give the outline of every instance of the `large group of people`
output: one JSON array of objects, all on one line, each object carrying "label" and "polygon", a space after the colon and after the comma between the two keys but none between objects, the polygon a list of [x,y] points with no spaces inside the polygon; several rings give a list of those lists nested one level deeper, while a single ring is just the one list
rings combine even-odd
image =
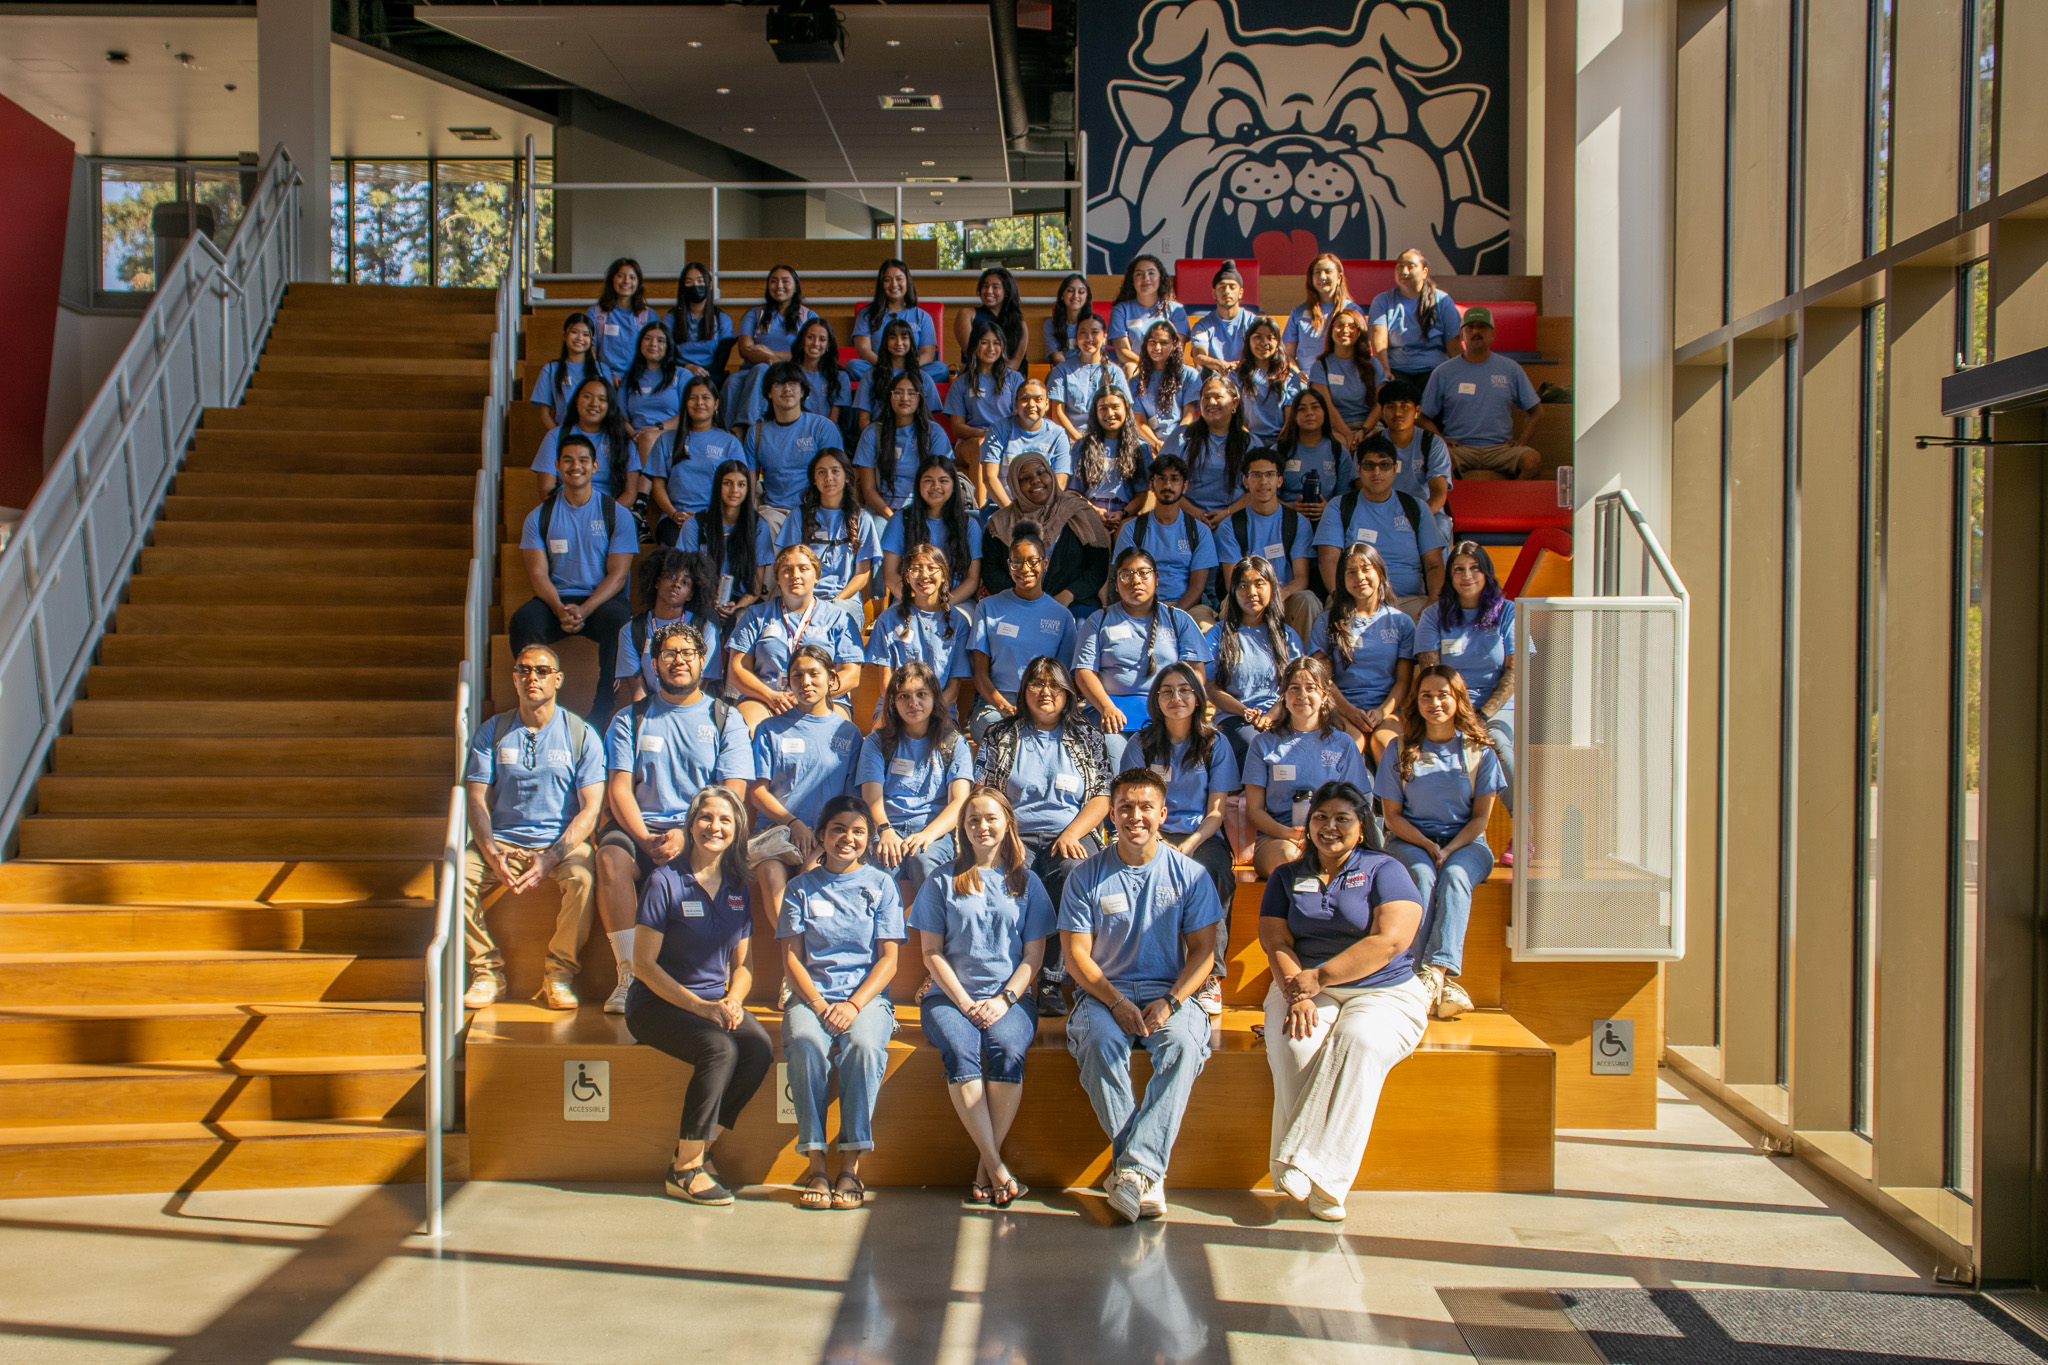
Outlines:
[{"label": "large group of people", "polygon": [[[1449,539],[1449,480],[1473,468],[1526,473],[1536,398],[1513,362],[1491,355],[1485,309],[1457,313],[1410,251],[1395,289],[1364,309],[1345,296],[1341,261],[1322,255],[1284,328],[1245,310],[1235,270],[1218,273],[1213,309],[1191,322],[1161,261],[1134,260],[1105,324],[1079,274],[1066,280],[1042,337],[1049,376],[1032,375],[1015,281],[992,269],[954,330],[962,367],[948,373],[907,267],[889,261],[856,319],[850,360],[785,266],[734,330],[700,265],[684,269],[675,309],[655,315],[634,262],[620,261],[534,386],[551,426],[534,462],[542,496],[520,539],[535,596],[510,615],[516,707],[477,730],[465,772],[475,844],[465,898],[473,1009],[500,999],[506,975],[479,906],[486,890],[559,883],[561,908],[538,999],[567,1010],[594,909],[617,966],[610,1000],[636,1038],[692,1065],[668,1192],[690,1203],[730,1202],[710,1150],[772,1070],[769,1034],[748,1010],[755,908],[776,926],[781,1018],[808,1208],[857,1208],[895,1017],[889,989],[899,975],[923,981],[918,1016],[979,1159],[969,1202],[1001,1208],[1024,1192],[1003,1159],[1039,1018],[1057,1015],[1114,1155],[1104,1189],[1128,1219],[1162,1213],[1168,1154],[1218,1014],[1240,853],[1266,882],[1257,933],[1274,972],[1263,1031],[1275,1082],[1272,1179],[1319,1217],[1341,1218],[1385,1073],[1418,1044],[1428,1019],[1472,1007],[1458,980],[1473,888],[1493,870],[1484,829],[1512,774],[1514,612],[1481,545]],[[601,683],[582,716],[560,703],[562,638],[595,642]],[[1136,1047],[1151,1054],[1151,1082],[1134,1094],[1128,1062]],[[840,1128],[827,1140],[827,1099],[836,1082]],[[1239,792],[1246,821],[1231,829],[1225,800]]]}]

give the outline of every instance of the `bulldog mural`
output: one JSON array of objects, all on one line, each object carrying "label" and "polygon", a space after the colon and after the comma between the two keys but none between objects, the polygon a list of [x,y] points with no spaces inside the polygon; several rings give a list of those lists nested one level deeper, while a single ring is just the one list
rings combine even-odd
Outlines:
[{"label": "bulldog mural", "polygon": [[1441,270],[1469,272],[1482,252],[1505,243],[1508,218],[1484,191],[1469,144],[1490,103],[1486,85],[1427,83],[1458,66],[1463,51],[1439,0],[1360,0],[1348,27],[1246,28],[1235,0],[1152,0],[1138,14],[1135,39],[1117,60],[1140,78],[1105,82],[1116,143],[1090,150],[1110,166],[1106,180],[1097,172],[1088,206],[1089,268],[1114,272],[1141,251],[1167,258],[1260,256],[1259,239],[1314,240],[1347,259],[1384,259],[1411,245],[1431,250]]}]

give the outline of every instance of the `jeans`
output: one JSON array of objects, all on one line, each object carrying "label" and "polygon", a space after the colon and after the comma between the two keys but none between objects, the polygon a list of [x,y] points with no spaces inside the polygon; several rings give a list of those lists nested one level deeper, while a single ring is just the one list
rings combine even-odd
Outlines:
[{"label": "jeans", "polygon": [[[936,840],[922,851],[904,858],[893,871],[900,884],[908,884],[914,890],[903,898],[907,907],[916,890],[935,875],[950,875],[947,871],[956,855],[955,835],[949,833]],[[879,867],[871,845],[867,861]]]},{"label": "jeans", "polygon": [[835,1146],[842,1152],[872,1150],[872,1118],[876,1097],[887,1070],[887,1048],[895,1030],[893,1007],[885,994],[879,994],[862,1009],[847,1032],[834,1037],[810,1008],[793,1003],[783,1017],[783,1038],[798,1126],[797,1151],[803,1155],[827,1149],[824,1130],[829,1084],[835,1072],[839,1080],[840,1126]]},{"label": "jeans", "polygon": [[1461,975],[1462,956],[1474,886],[1485,881],[1494,866],[1493,854],[1482,837],[1450,854],[1440,870],[1429,855],[1420,848],[1399,839],[1390,840],[1386,851],[1403,865],[1415,881],[1422,900],[1427,933],[1421,963],[1443,967],[1452,976]]},{"label": "jeans", "polygon": [[[1022,837],[1021,841],[1030,860],[1028,868],[1039,876],[1057,913],[1067,879],[1085,860],[1061,858],[1051,851],[1056,835]],[[1040,979],[1063,984],[1070,980],[1063,965],[1059,935],[1055,933],[1046,939],[1046,954]],[[1100,847],[1099,841],[1090,839],[1084,842],[1091,853]]]},{"label": "jeans", "polygon": [[685,1093],[678,1138],[684,1141],[710,1141],[718,1128],[732,1129],[773,1065],[772,1041],[763,1025],[753,1015],[745,1015],[733,1031],[671,1003],[639,979],[629,989],[625,1015],[633,1038],[689,1065],[693,1071]]},{"label": "jeans", "polygon": [[934,992],[921,1001],[921,1028],[941,1054],[948,1085],[982,1078],[993,1083],[1022,1084],[1026,1053],[1036,1038],[1037,1016],[1035,1007],[1028,994],[986,1030],[972,1023],[946,994]]},{"label": "jeans", "polygon": [[[631,620],[632,608],[624,589],[590,611],[580,638],[593,640],[598,652],[597,691],[586,717],[602,733],[614,709],[614,680],[619,632]],[[569,637],[553,611],[540,598],[532,598],[514,612],[508,627],[510,648],[514,659],[527,646],[538,644],[552,645]],[[582,604],[588,596],[561,596],[565,605]]]},{"label": "jeans", "polygon": [[[1112,1139],[1112,1168],[1135,1168],[1156,1179],[1164,1177],[1187,1100],[1210,1051],[1210,1020],[1198,1006],[1187,1004],[1173,1014],[1164,1027],[1143,1038],[1125,1033],[1107,1007],[1093,996],[1082,993],[1068,1022],[1068,1048],[1079,1064],[1080,1079],[1101,1126]],[[1152,1073],[1141,1101],[1133,1098],[1128,1061],[1135,1046],[1151,1054]],[[1141,1007],[1150,1002],[1132,998]]]},{"label": "jeans", "polygon": [[1512,814],[1513,790],[1515,767],[1513,718],[1496,715],[1485,719],[1486,727],[1496,746],[1496,751],[1506,786],[1495,798]]},{"label": "jeans", "polygon": [[[1191,856],[1201,865],[1214,885],[1225,915],[1217,926],[1218,932],[1212,978],[1221,978],[1225,973],[1232,906],[1237,886],[1233,853],[1226,839],[1218,833],[1200,844]],[[1175,842],[1177,847],[1178,836],[1165,836]]]}]

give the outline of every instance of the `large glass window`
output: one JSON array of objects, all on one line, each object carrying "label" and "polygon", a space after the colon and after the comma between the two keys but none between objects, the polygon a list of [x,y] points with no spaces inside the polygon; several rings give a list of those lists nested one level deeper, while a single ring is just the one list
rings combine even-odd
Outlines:
[{"label": "large glass window", "polygon": [[1885,408],[1885,306],[1879,303],[1865,312],[1860,516],[1858,717],[1861,740],[1857,747],[1856,801],[1855,952],[1853,983],[1851,1123],[1856,1132],[1872,1136],[1876,1032],[1876,969],[1880,905],[1878,894],[1882,819],[1879,796],[1883,701],[1885,546],[1887,455]]},{"label": "large glass window", "polygon": [[430,163],[425,161],[357,161],[353,167],[350,221],[352,282],[359,284],[420,285],[432,283],[432,208]]},{"label": "large glass window", "polygon": [[348,284],[350,255],[349,177],[350,165],[344,159],[331,162],[330,219],[330,276],[333,283]]},{"label": "large glass window", "polygon": [[96,162],[100,265],[98,289],[101,294],[148,293],[156,288],[155,210],[162,205],[184,202],[204,205],[212,214],[212,236],[217,246],[227,244],[242,214],[241,171],[234,163],[199,164],[168,162]]},{"label": "large glass window", "polygon": [[1890,244],[1890,173],[1893,70],[1894,0],[1871,0],[1871,67],[1869,85],[1871,102],[1868,116],[1867,153],[1866,254],[1876,254]]},{"label": "large glass window", "polygon": [[[1019,215],[989,220],[905,224],[904,240],[935,240],[938,245],[938,267],[948,271],[996,264],[1014,269],[1065,270],[1072,269],[1072,252],[1064,212]],[[893,240],[895,227],[893,222],[878,223],[875,236],[880,240]]]},{"label": "large glass window", "polygon": [[1972,7],[1971,51],[1972,57],[1964,164],[1964,207],[1972,207],[1991,198],[1996,84],[1996,45],[1998,0],[1976,0]]},{"label": "large glass window", "polygon": [[504,272],[510,253],[510,198],[513,186],[512,164],[501,161],[456,162],[443,160],[436,165],[434,230],[435,284],[451,286],[495,286]]}]

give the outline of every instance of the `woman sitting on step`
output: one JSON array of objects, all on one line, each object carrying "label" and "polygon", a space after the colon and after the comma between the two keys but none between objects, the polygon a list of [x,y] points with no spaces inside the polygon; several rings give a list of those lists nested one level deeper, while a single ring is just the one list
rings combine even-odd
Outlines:
[{"label": "woman sitting on step", "polygon": [[954,858],[960,812],[973,783],[973,759],[967,740],[944,707],[938,675],[929,664],[911,659],[892,672],[882,695],[882,715],[874,730],[861,741],[855,774],[858,792],[870,811],[876,833],[871,861],[895,872],[906,900]]},{"label": "woman sitting on step", "polygon": [[1329,782],[1317,788],[1307,802],[1308,852],[1276,869],[1266,882],[1259,924],[1260,940],[1271,964],[1272,982],[1266,997],[1264,1039],[1275,1090],[1269,1172],[1275,1189],[1306,1203],[1315,1218],[1340,1222],[1346,1215],[1344,1199],[1357,1177],[1386,1075],[1419,1044],[1427,1027],[1428,997],[1415,969],[1423,919],[1422,898],[1397,860],[1361,846],[1371,819],[1369,797],[1351,782]]},{"label": "woman sitting on step", "polygon": [[[1290,661],[1280,671],[1279,693],[1283,714],[1269,731],[1251,734],[1242,773],[1247,813],[1256,834],[1254,864],[1260,878],[1271,878],[1279,866],[1306,854],[1309,799],[1316,789],[1333,780],[1366,787],[1372,780],[1358,749],[1336,718],[1336,691],[1324,663],[1312,655]],[[1377,823],[1367,822],[1376,836]]]},{"label": "woman sitting on step", "polygon": [[1495,799],[1505,786],[1500,762],[1486,727],[1473,706],[1461,675],[1447,664],[1424,667],[1417,681],[1416,700],[1400,738],[1390,745],[1381,761],[1374,786],[1384,811],[1389,838],[1388,851],[1409,871],[1429,912],[1429,932],[1420,961],[1433,1012],[1440,1018],[1454,1018],[1473,1005],[1458,981],[1474,886],[1485,883],[1495,862],[1484,837]]}]

